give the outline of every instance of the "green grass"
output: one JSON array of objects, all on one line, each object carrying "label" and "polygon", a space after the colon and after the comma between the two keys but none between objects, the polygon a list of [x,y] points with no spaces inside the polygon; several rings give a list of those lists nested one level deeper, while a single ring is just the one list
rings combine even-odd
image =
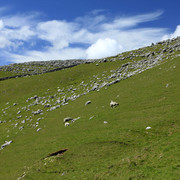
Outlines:
[{"label": "green grass", "polygon": [[[97,66],[94,64],[85,64],[61,71],[23,78],[12,79],[0,82],[0,108],[11,106],[7,111],[7,116],[0,116],[0,120],[7,119],[7,123],[0,124],[0,145],[6,140],[13,140],[12,144],[0,151],[0,179],[4,180],[16,179],[26,173],[25,179],[114,179],[179,179],[180,173],[179,135],[180,125],[180,58],[170,59],[161,65],[125,80],[110,87],[101,89],[99,92],[92,92],[68,103],[70,104],[48,113],[44,111],[44,119],[40,122],[42,130],[38,132],[25,125],[24,131],[19,131],[12,126],[12,122],[18,107],[24,107],[26,98],[36,95],[41,96],[56,93],[58,87],[67,87],[71,85],[75,86],[82,81],[89,82],[93,76],[116,68],[130,60],[102,63]],[[77,117],[81,118],[68,127],[64,127],[63,120],[66,116]],[[47,157],[48,154],[65,148],[69,149],[62,155],[51,157]],[[119,105],[117,108],[111,109],[109,105],[110,100],[118,101]],[[31,112],[26,112],[22,111],[22,116],[29,116]],[[84,105],[87,100],[91,100],[93,102],[87,106]],[[151,130],[144,130],[148,126],[152,126]],[[15,102],[19,103],[16,107],[11,105]],[[88,119],[93,116],[95,117],[90,120]],[[36,119],[42,115],[37,115]],[[109,122],[104,125],[104,121]],[[168,88],[165,87],[169,84]]]},{"label": "green grass", "polygon": [[0,78],[14,76],[19,74],[8,71],[0,71]]},{"label": "green grass", "polygon": [[[16,76],[18,75],[33,74],[33,70],[34,71],[39,74],[40,73],[42,73],[42,71],[49,71],[57,68],[59,67],[52,66],[48,65],[50,66],[40,65],[42,66],[38,65],[31,65],[20,63],[18,64],[12,64],[14,65],[10,67],[12,68],[7,68],[6,70],[4,69],[0,70],[0,78],[7,77]],[[30,71],[28,70],[29,68],[30,70]]]}]

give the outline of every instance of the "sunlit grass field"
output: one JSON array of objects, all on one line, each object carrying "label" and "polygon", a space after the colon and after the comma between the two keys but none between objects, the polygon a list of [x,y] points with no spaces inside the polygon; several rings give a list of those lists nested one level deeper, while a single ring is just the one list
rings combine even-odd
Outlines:
[{"label": "sunlit grass field", "polygon": [[[121,61],[102,63],[97,66],[94,64],[85,64],[64,70],[40,75],[0,81],[0,105],[1,109],[5,108],[8,102],[12,108],[7,111],[7,115],[0,117],[3,122],[4,119],[8,122],[0,124],[0,144],[4,144],[4,140],[13,140],[12,144],[0,151],[0,179],[5,180],[17,179],[19,177],[35,180],[44,179],[113,179],[120,180],[133,179],[171,179],[178,180],[180,176],[180,93],[180,57],[173,59],[168,59],[162,64],[111,86],[103,88],[99,91],[93,91],[73,101],[67,105],[48,113],[44,111],[44,118],[41,122],[42,130],[38,132],[31,128],[25,126],[24,130],[18,131],[12,125],[16,111],[12,105],[15,101],[19,107],[23,107],[27,98],[36,95],[41,96],[45,95],[46,90],[49,89],[48,93],[54,94],[58,87],[66,87],[71,85],[75,86],[83,81],[89,82],[93,75],[101,74],[105,71],[109,72],[127,61]],[[67,127],[64,126],[63,119],[69,116],[74,118],[81,117],[77,121],[71,124]],[[67,151],[59,155],[48,157],[49,154],[63,149],[67,149]],[[119,106],[111,109],[109,104],[111,100],[118,102]],[[21,115],[31,116],[31,111]],[[90,99],[91,103],[85,107],[85,103]],[[149,125],[151,129],[145,130]]]}]

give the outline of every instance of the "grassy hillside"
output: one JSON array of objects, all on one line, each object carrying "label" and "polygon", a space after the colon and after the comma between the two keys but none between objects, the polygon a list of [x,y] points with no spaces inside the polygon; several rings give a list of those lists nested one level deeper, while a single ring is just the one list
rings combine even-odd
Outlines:
[{"label": "grassy hillside", "polygon": [[[2,110],[0,118],[0,145],[5,141],[13,140],[11,144],[0,151],[0,179],[4,180],[15,179],[19,177],[23,179],[134,179],[179,179],[180,173],[179,133],[180,127],[180,61],[179,53],[177,50],[171,55],[165,51],[163,61],[157,65],[142,73],[139,71],[130,78],[123,76],[118,83],[111,85],[107,85],[92,91],[93,86],[105,82],[110,83],[114,77],[108,78],[127,63],[141,61],[143,57],[126,58],[122,61],[116,60],[103,63],[84,64],[64,70],[40,75],[0,81],[0,106]],[[65,128],[63,121],[65,117],[80,118]],[[149,49],[159,51],[162,45],[158,44],[157,46],[153,47],[144,48],[144,52],[149,52]],[[133,72],[133,63],[127,68],[120,73],[123,75],[128,72]],[[51,153],[58,151],[68,149],[65,153],[52,156],[47,156]],[[111,100],[118,102],[119,106],[111,109],[109,104]],[[63,102],[67,98],[73,96],[81,95],[78,98]],[[39,109],[43,110],[41,114],[31,114]],[[84,105],[89,99],[92,104]],[[51,110],[51,108],[58,105],[61,107]],[[133,52],[126,52],[126,57]],[[52,107],[43,107],[48,104]],[[145,130],[148,125],[151,129]],[[59,105],[56,101],[62,101]],[[120,55],[115,58],[123,57]],[[87,94],[87,89],[90,90]]]}]

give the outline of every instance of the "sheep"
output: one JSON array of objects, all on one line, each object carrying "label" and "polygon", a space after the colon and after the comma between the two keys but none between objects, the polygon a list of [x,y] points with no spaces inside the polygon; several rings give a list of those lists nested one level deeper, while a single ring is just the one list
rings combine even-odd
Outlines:
[{"label": "sheep", "polygon": [[64,117],[64,123],[69,122],[67,121],[72,121],[74,119],[70,117],[66,117],[65,119]]},{"label": "sheep", "polygon": [[117,106],[119,106],[119,104],[118,103],[111,100],[110,105],[111,108],[113,108]]},{"label": "sheep", "polygon": [[70,122],[75,122],[77,120],[81,118],[79,117],[75,118]]},{"label": "sheep", "polygon": [[9,141],[5,141],[5,142],[2,146],[1,144],[1,149],[2,149],[7,146],[11,144],[13,141],[11,140]]},{"label": "sheep", "polygon": [[69,122],[65,122],[65,127],[69,126],[71,124]]},{"label": "sheep", "polygon": [[91,103],[90,99],[89,102],[88,100],[85,104],[85,106]]}]

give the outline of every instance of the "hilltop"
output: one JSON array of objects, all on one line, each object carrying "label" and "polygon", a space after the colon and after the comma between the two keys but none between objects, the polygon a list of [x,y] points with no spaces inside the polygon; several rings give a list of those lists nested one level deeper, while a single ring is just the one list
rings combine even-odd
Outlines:
[{"label": "hilltop", "polygon": [[[0,105],[1,109],[0,120],[0,145],[4,145],[0,151],[0,179],[105,179],[179,179],[179,140],[180,114],[179,110],[180,104],[180,38],[160,42],[144,48],[122,53],[116,56],[93,60],[53,61],[33,62],[0,66]],[[120,105],[112,109],[109,104],[111,100],[115,101]],[[67,126],[63,123],[69,118]]]},{"label": "hilltop", "polygon": [[120,54],[116,56],[100,59],[96,59],[82,60],[78,59],[74,60],[60,60],[42,61],[38,61],[22,63],[18,63],[2,66],[0,66],[0,72],[1,70],[0,76],[0,80],[8,79],[11,78],[22,77],[30,75],[34,75],[61,70],[67,68],[73,67],[82,64],[86,64],[100,62],[100,63],[109,61],[124,60],[128,59],[132,60],[132,59],[136,60],[138,58],[145,58],[150,59],[161,58],[161,56],[166,55],[167,57],[170,55],[165,54],[165,52],[170,53],[172,53],[179,50],[179,43],[180,37],[176,37],[178,38],[171,39],[164,41],[156,43],[156,46],[153,42],[150,47],[146,48],[141,48],[137,50],[132,51],[129,53],[125,52]]}]

